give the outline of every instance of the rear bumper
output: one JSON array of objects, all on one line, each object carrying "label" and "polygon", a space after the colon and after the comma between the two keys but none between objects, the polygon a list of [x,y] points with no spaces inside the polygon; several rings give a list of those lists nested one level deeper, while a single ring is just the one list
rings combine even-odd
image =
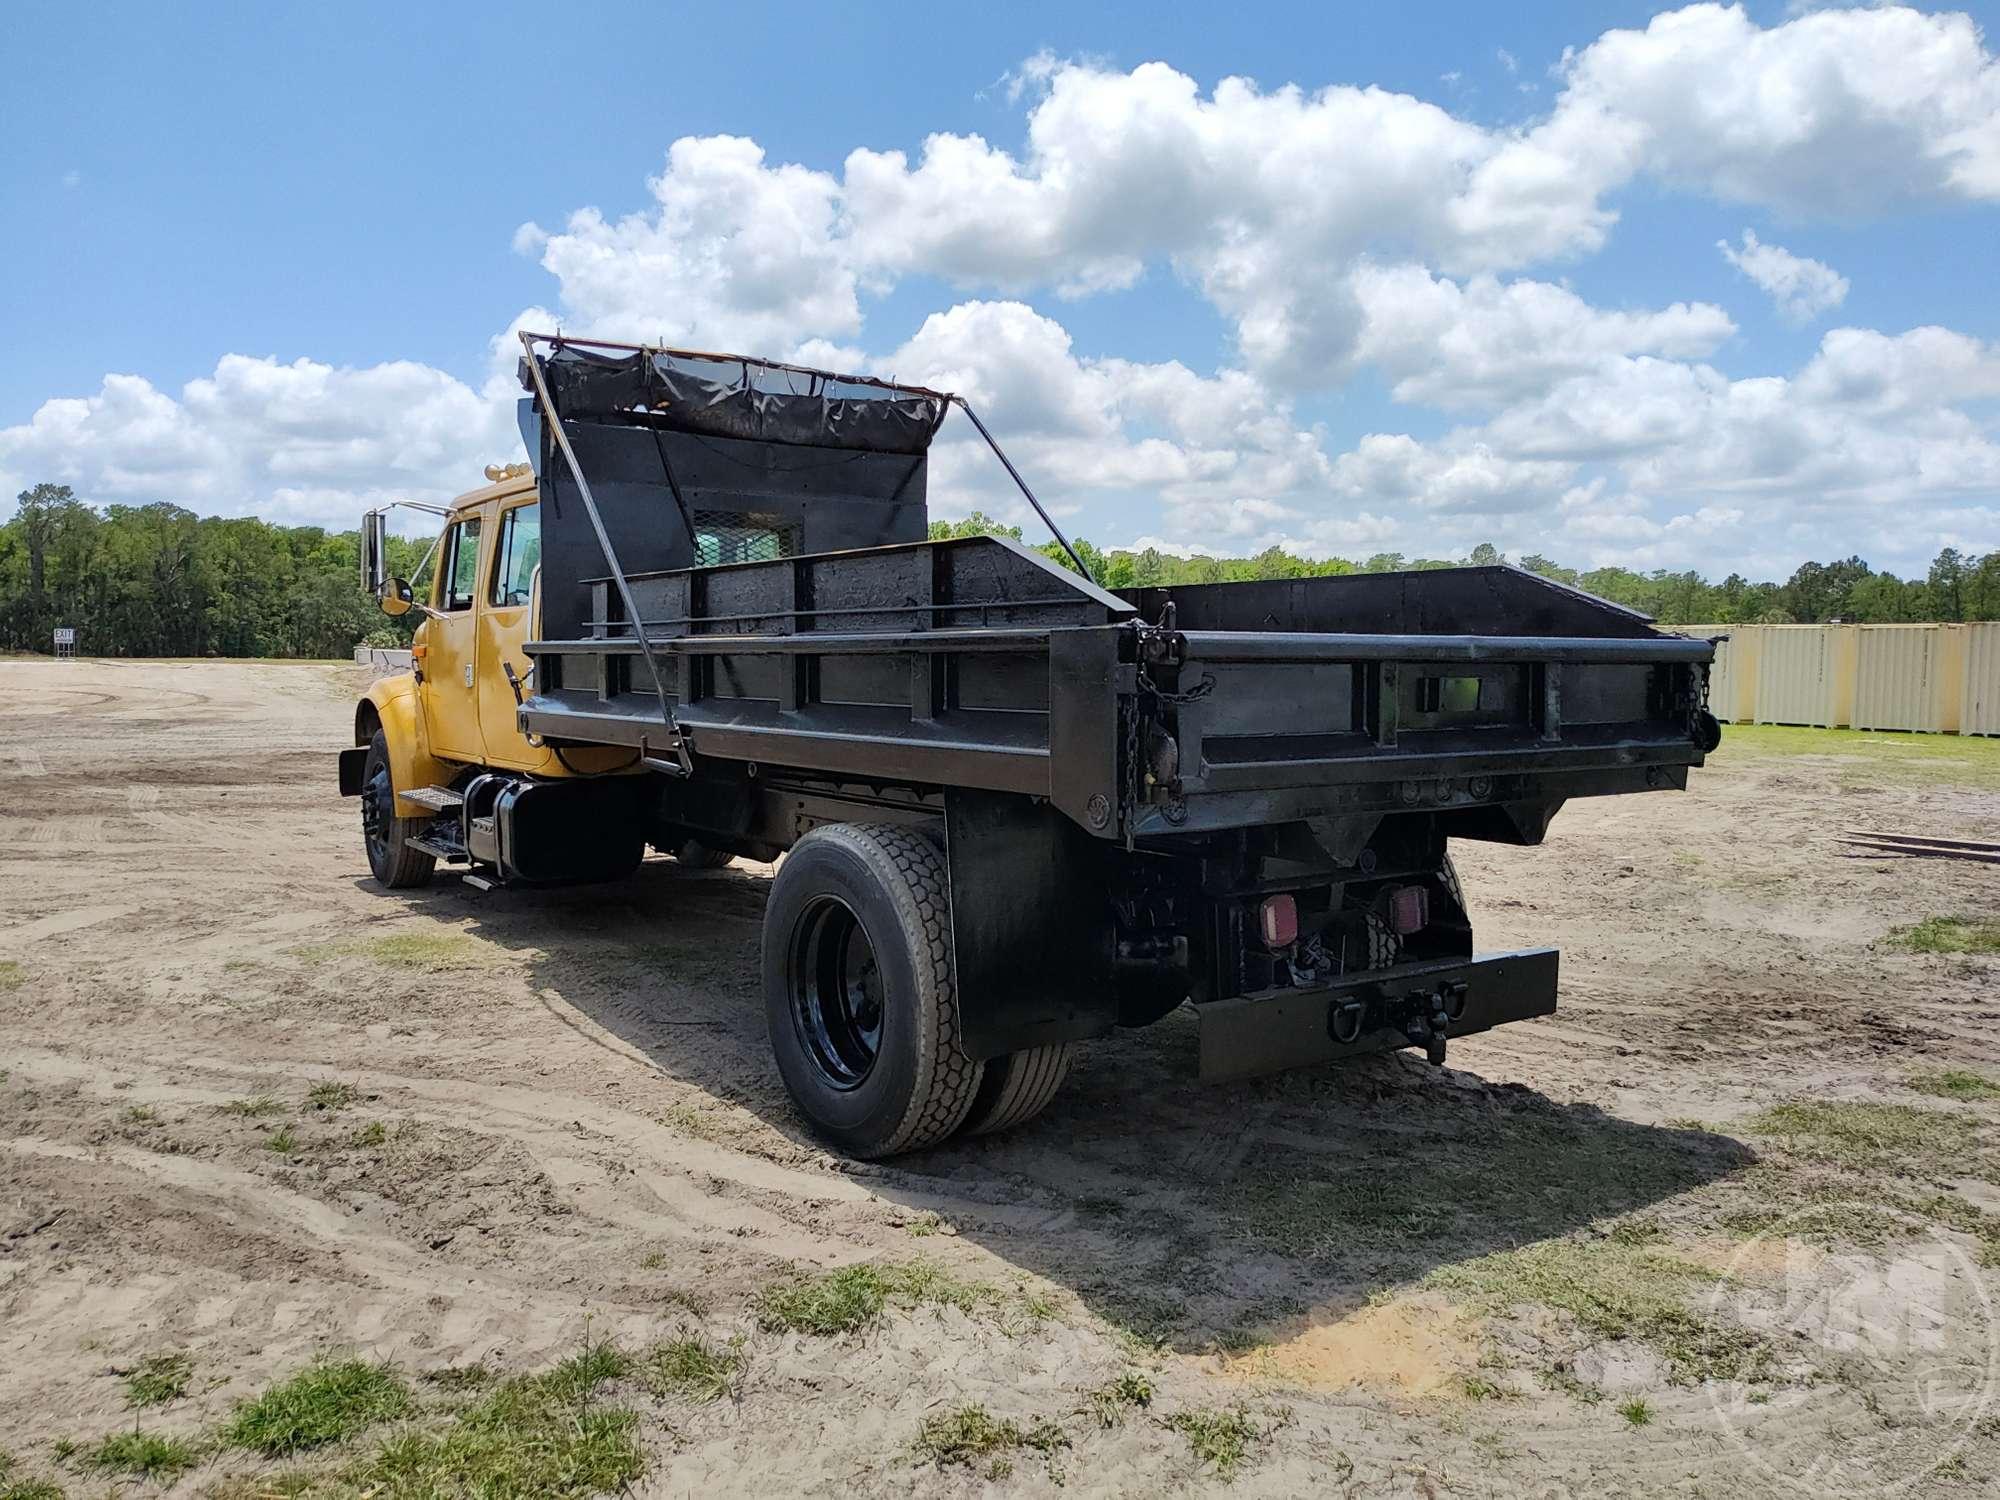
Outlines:
[{"label": "rear bumper", "polygon": [[1462,959],[1413,964],[1346,976],[1326,987],[1267,991],[1199,1006],[1201,1074],[1204,1080],[1248,1077],[1346,1057],[1437,1043],[1555,1011],[1559,951],[1543,948]]}]

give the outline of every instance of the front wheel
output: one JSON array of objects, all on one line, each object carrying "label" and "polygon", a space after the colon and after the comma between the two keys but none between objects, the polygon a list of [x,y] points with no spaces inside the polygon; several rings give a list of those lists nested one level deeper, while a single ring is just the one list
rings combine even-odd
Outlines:
[{"label": "front wheel", "polygon": [[729,866],[736,857],[729,851],[714,848],[690,836],[673,849],[675,859],[684,866],[694,869],[719,869]]},{"label": "front wheel", "polygon": [[854,1157],[873,1159],[929,1147],[947,1138],[968,1118],[984,1069],[960,1050],[948,883],[944,861],[934,845],[913,830],[891,826],[831,825],[814,830],[793,847],[772,882],[763,931],[763,962],[768,1026],[774,1055],[791,1096],[814,1130]]},{"label": "front wheel", "polygon": [[371,739],[364,765],[360,800],[364,842],[372,873],[382,885],[393,890],[426,886],[434,877],[435,857],[408,845],[426,820],[397,817],[385,736],[379,728]]}]

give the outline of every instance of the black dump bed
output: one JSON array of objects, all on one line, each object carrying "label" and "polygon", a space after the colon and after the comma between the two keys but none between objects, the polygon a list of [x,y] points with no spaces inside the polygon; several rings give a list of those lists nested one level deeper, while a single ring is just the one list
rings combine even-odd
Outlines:
[{"label": "black dump bed", "polygon": [[1135,840],[1333,815],[1418,809],[1444,815],[1445,832],[1532,841],[1566,796],[1678,786],[1714,741],[1704,697],[1711,645],[1654,630],[1646,617],[1508,566],[1108,592],[1004,537],[926,541],[926,447],[954,399],[943,393],[735,358],[540,340],[522,363],[543,502],[542,638],[525,646],[536,667],[521,725],[560,744],[621,744],[684,774],[704,759],[778,767],[881,787],[973,788],[1046,797],[1079,827],[1101,839]]}]

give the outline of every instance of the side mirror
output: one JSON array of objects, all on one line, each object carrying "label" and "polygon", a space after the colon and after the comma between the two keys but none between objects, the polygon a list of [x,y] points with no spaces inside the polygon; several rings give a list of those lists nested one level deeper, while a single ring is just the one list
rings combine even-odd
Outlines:
[{"label": "side mirror", "polygon": [[384,614],[393,617],[399,617],[408,613],[415,606],[414,595],[410,584],[403,579],[391,577],[384,580],[378,592],[378,604]]},{"label": "side mirror", "polygon": [[361,584],[363,591],[383,598],[389,580],[386,567],[386,512],[378,510],[363,515],[360,536],[360,560]]}]

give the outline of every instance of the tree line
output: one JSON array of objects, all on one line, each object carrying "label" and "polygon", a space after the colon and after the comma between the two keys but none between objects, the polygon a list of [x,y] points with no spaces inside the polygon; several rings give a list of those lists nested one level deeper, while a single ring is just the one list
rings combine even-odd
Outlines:
[{"label": "tree line", "polygon": [[[0,527],[0,650],[49,652],[58,625],[76,629],[79,654],[96,656],[346,658],[363,639],[404,645],[409,632],[383,616],[359,583],[358,532],[332,533],[318,527],[286,527],[251,518],[203,517],[172,503],[97,508],[79,501],[67,486],[41,484],[19,494],[17,512]],[[392,571],[414,571],[426,544],[390,538]]]},{"label": "tree line", "polygon": [[[1103,551],[1084,539],[1073,544],[1098,581],[1108,588],[1294,578],[1507,563],[1644,612],[1663,624],[1908,623],[2000,620],[2000,549],[1975,558],[1950,547],[1941,550],[1923,578],[1906,579],[1874,570],[1858,555],[1827,563],[1804,562],[1786,582],[1752,582],[1736,572],[1715,583],[1692,570],[1639,572],[1617,567],[1577,571],[1536,553],[1512,560],[1488,542],[1477,545],[1465,558],[1439,559],[1380,553],[1358,562],[1338,558],[1308,559],[1274,546],[1249,557],[1181,556],[1156,549]],[[1001,533],[1019,540],[1022,532],[977,512],[961,522],[931,524],[932,538]],[[1075,566],[1053,540],[1037,549],[1067,569]]]},{"label": "tree line", "polygon": [[[0,527],[0,650],[49,652],[55,627],[75,627],[80,654],[101,656],[343,658],[359,643],[403,645],[416,616],[389,621],[358,583],[358,533],[278,525],[251,518],[202,517],[173,504],[95,507],[78,500],[67,486],[40,484],[20,494],[16,513]],[[1736,573],[1714,583],[1694,571],[1573,570],[1536,554],[1517,559],[1519,566],[1651,614],[1664,624],[1967,621],[2000,619],[2000,550],[1974,558],[1947,547],[1920,579],[1877,572],[1859,557],[1803,564],[1786,582],[1753,582]],[[1099,581],[1112,588],[1433,568],[1509,560],[1487,543],[1463,559],[1410,558],[1387,552],[1359,561],[1303,558],[1274,547],[1248,557],[1178,556],[1153,549],[1107,551],[1081,540],[1076,547]],[[933,538],[996,533],[1020,538],[1021,532],[976,512],[964,521],[932,523]],[[390,537],[390,571],[414,575],[429,541]],[[1069,567],[1056,543],[1040,549]]]}]

